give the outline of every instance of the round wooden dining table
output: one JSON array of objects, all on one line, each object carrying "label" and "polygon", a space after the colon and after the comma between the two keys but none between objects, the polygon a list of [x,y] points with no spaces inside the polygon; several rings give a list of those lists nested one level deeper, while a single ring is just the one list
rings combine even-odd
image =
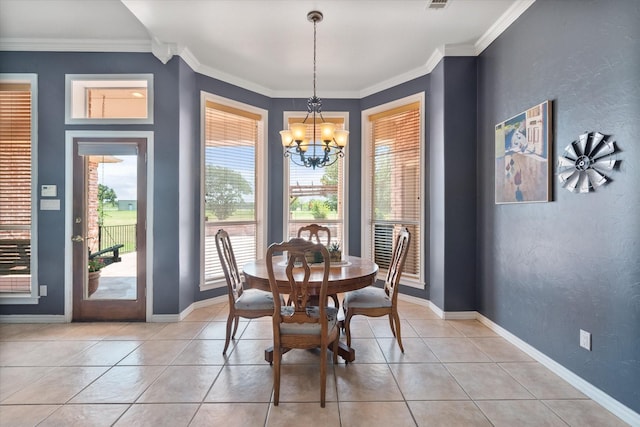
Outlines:
[{"label": "round wooden dining table", "polygon": [[[332,263],[328,280],[328,295],[334,295],[366,287],[375,283],[378,270],[378,265],[372,261],[359,257],[349,256],[341,262]],[[270,291],[270,286],[265,258],[246,263],[243,267],[243,271],[245,278],[245,282],[248,288],[255,288]],[[285,257],[274,257],[274,273],[281,293],[289,293],[290,289],[285,270]],[[323,268],[319,265],[311,267],[311,275],[309,281],[309,291],[311,295],[319,295],[320,286],[322,281]],[[338,353],[346,362],[353,362],[355,358],[355,350],[340,341]],[[265,360],[272,362],[272,350],[268,349],[265,353]]]}]

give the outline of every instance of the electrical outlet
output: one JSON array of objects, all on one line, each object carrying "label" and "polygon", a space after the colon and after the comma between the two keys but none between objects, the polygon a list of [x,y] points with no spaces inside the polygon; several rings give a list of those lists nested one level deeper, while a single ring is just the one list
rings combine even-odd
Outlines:
[{"label": "electrical outlet", "polygon": [[39,292],[40,296],[47,296],[47,285],[40,285],[39,288]]},{"label": "electrical outlet", "polygon": [[591,333],[588,332],[581,329],[580,332],[580,346],[585,349],[589,351],[591,351]]}]

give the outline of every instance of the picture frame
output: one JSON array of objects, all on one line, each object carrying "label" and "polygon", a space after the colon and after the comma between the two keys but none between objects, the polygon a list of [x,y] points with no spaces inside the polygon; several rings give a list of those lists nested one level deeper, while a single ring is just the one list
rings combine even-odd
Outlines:
[{"label": "picture frame", "polygon": [[551,201],[552,166],[550,159],[552,152],[552,103],[549,99],[495,125],[495,204],[547,202]]}]

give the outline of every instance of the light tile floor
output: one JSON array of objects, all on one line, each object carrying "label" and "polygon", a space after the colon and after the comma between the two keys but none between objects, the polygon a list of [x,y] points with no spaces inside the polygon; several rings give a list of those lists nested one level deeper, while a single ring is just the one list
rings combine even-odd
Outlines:
[{"label": "light tile floor", "polygon": [[319,406],[318,351],[295,350],[283,355],[280,406],[272,406],[272,367],[264,361],[264,349],[271,344],[270,319],[242,321],[226,357],[222,355],[227,305],[219,304],[196,310],[179,323],[0,324],[0,426],[243,426],[280,426],[293,423],[308,426],[568,426],[621,426],[626,424],[477,321],[443,321],[423,306],[400,301],[400,311],[405,354],[401,353],[390,331],[387,318],[355,317],[352,324],[356,362],[347,365],[341,360],[328,368],[326,409]]}]

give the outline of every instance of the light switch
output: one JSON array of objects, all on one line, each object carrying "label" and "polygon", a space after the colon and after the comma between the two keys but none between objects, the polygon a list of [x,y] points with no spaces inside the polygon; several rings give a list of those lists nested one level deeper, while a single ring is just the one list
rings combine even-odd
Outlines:
[{"label": "light switch", "polygon": [[41,188],[41,197],[56,197],[57,195],[57,186],[55,185],[42,185]]}]

